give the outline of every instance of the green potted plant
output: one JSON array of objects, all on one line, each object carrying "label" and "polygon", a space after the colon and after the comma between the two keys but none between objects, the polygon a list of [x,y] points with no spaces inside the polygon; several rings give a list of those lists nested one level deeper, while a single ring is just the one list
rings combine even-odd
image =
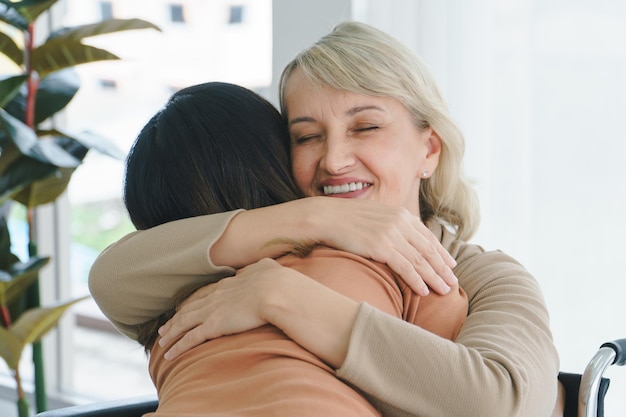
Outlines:
[{"label": "green potted plant", "polygon": [[[75,303],[88,297],[83,297],[44,307],[33,307],[25,310],[21,307],[20,298],[37,280],[39,270],[50,261],[49,257],[32,256],[25,262],[21,262],[17,256],[12,253],[10,248],[11,244],[6,221],[3,217],[0,221],[0,312],[2,319],[0,329],[0,356],[4,359],[12,373],[16,382],[18,417],[24,417],[29,416],[29,406],[26,399],[19,370],[19,363],[24,349],[26,345],[38,342],[48,331],[55,327],[65,310]],[[11,320],[14,316],[18,317],[16,321]]]},{"label": "green potted plant", "polygon": [[34,35],[37,19],[52,8],[59,0],[26,0],[18,1],[0,0],[0,52],[15,69],[12,74],[0,76],[0,206],[15,203],[23,205],[27,212],[28,259],[21,261],[11,250],[10,234],[5,217],[0,218],[0,354],[16,377],[19,417],[28,417],[29,409],[21,384],[18,366],[23,347],[32,343],[35,372],[35,396],[38,413],[46,409],[46,400],[40,338],[55,326],[65,310],[80,299],[66,301],[57,305],[41,307],[39,297],[38,272],[51,258],[39,256],[33,233],[35,218],[33,211],[36,206],[53,202],[65,191],[75,170],[83,161],[88,151],[92,149],[114,158],[122,159],[124,154],[109,141],[91,132],[68,132],[55,126],[53,117],[67,106],[80,87],[78,76],[73,69],[76,65],[99,61],[119,59],[114,53],[82,43],[85,38],[117,32],[141,29],[161,30],[152,23],[137,19],[112,19],[70,28],[62,28],[51,33],[43,43],[35,46]]}]

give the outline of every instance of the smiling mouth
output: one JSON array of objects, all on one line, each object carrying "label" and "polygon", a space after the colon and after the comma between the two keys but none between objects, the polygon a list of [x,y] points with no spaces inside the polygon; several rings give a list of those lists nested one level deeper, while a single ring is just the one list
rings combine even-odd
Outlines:
[{"label": "smiling mouth", "polygon": [[324,195],[342,194],[359,190],[361,190],[371,185],[370,183],[353,182],[348,184],[336,185],[327,185],[323,187],[323,191]]}]

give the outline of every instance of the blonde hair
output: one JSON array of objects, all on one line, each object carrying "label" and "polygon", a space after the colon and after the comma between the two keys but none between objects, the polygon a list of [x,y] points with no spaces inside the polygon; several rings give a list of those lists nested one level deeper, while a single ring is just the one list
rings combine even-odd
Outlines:
[{"label": "blonde hair", "polygon": [[477,230],[480,219],[477,197],[463,173],[462,167],[465,144],[462,133],[449,115],[447,107],[431,74],[422,62],[413,52],[392,36],[370,26],[359,22],[342,22],[311,47],[298,54],[284,69],[279,84],[280,107],[284,117],[288,118],[288,110],[285,106],[285,89],[289,78],[295,69],[299,69],[303,75],[313,82],[324,84],[336,89],[366,95],[392,97],[404,104],[413,116],[415,125],[420,129],[431,127],[441,140],[442,148],[438,167],[429,179],[422,180],[420,188],[420,214],[424,223],[434,216],[455,229],[459,238],[468,240]]}]

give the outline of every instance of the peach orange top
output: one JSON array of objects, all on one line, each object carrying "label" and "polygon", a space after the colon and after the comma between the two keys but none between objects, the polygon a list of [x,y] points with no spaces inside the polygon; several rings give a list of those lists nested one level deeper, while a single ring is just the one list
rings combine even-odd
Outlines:
[{"label": "peach orange top", "polygon": [[[381,416],[380,412],[369,403],[362,393],[336,376],[335,370],[294,342],[274,326],[266,325],[253,330],[212,340],[194,348],[172,361],[164,360],[163,355],[169,346],[162,348],[156,343],[150,355],[150,373],[159,394],[159,407],[157,411],[146,416],[176,417],[195,416],[269,416],[282,415],[343,417],[358,416]],[[384,265],[346,252],[325,248],[316,248],[308,256],[301,258],[291,255],[278,259],[281,264],[295,269],[347,296],[414,324],[448,339],[454,340],[467,315],[468,299],[464,291],[457,286],[445,296],[432,293],[426,297],[420,297],[414,293]]]}]

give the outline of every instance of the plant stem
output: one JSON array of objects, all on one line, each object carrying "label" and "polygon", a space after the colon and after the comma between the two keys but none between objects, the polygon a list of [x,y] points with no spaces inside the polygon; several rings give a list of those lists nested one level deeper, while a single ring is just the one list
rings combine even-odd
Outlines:
[{"label": "plant stem", "polygon": [[30,58],[33,49],[34,31],[34,24],[31,23],[28,27],[28,31],[26,35],[25,55],[26,69],[28,77],[27,88],[27,99],[25,115],[25,124],[34,129],[35,125],[35,99],[38,83],[36,77],[38,75],[33,72]]},{"label": "plant stem", "polygon": [[45,381],[43,358],[43,347],[41,342],[32,343],[34,369],[35,391],[35,401],[37,412],[42,412],[47,410],[47,401]]},{"label": "plant stem", "polygon": [[16,382],[17,392],[18,396],[18,400],[24,400],[25,398],[25,394],[23,390],[19,369],[15,368],[17,369],[13,370],[13,375]]},{"label": "plant stem", "polygon": [[11,321],[10,313],[7,306],[2,304],[1,309],[1,315],[4,325],[7,329],[11,327],[12,322]]},{"label": "plant stem", "polygon": [[[31,60],[32,53],[34,45],[34,23],[30,23],[26,34],[25,57],[26,70],[28,75],[27,92],[27,98],[25,114],[25,121],[26,125],[35,130],[35,99],[38,87],[38,74],[33,71]],[[47,403],[44,372],[43,365],[43,354],[41,342],[36,342],[32,344],[32,354],[34,366],[35,398],[37,411],[40,412],[47,410]],[[37,246],[34,234],[34,229],[35,217],[33,208],[28,207],[27,211],[29,231],[29,256],[33,256],[37,255]],[[27,304],[31,307],[40,307],[39,281],[37,278],[27,292]]]},{"label": "plant stem", "polygon": [[[37,412],[41,412],[47,410],[47,402],[45,381],[43,355],[43,350],[42,341],[32,343],[32,358],[34,366],[34,381],[35,387],[34,391],[36,408]],[[27,291],[27,304],[29,308],[40,306],[39,278],[37,278]],[[35,217],[33,215],[34,209],[29,209],[28,219],[30,228],[29,233],[30,239],[28,248],[29,250],[29,256],[36,256],[38,252],[37,244],[35,240],[34,231],[33,233]]]},{"label": "plant stem", "polygon": [[[29,407],[25,395],[22,384],[19,368],[15,368],[17,369],[11,370],[16,383],[16,389],[18,397],[17,403],[18,417],[29,417]],[[1,309],[2,313],[2,318],[6,328],[9,329],[11,326],[11,321],[10,314],[6,305],[3,305]]]},{"label": "plant stem", "polygon": [[25,398],[17,401],[18,415],[18,417],[30,417],[29,407],[28,403]]},{"label": "plant stem", "polygon": [[22,386],[22,379],[19,368],[15,368],[13,371],[13,378],[15,379],[15,383],[17,394],[17,413],[18,417],[30,417],[30,412],[26,395]]}]

